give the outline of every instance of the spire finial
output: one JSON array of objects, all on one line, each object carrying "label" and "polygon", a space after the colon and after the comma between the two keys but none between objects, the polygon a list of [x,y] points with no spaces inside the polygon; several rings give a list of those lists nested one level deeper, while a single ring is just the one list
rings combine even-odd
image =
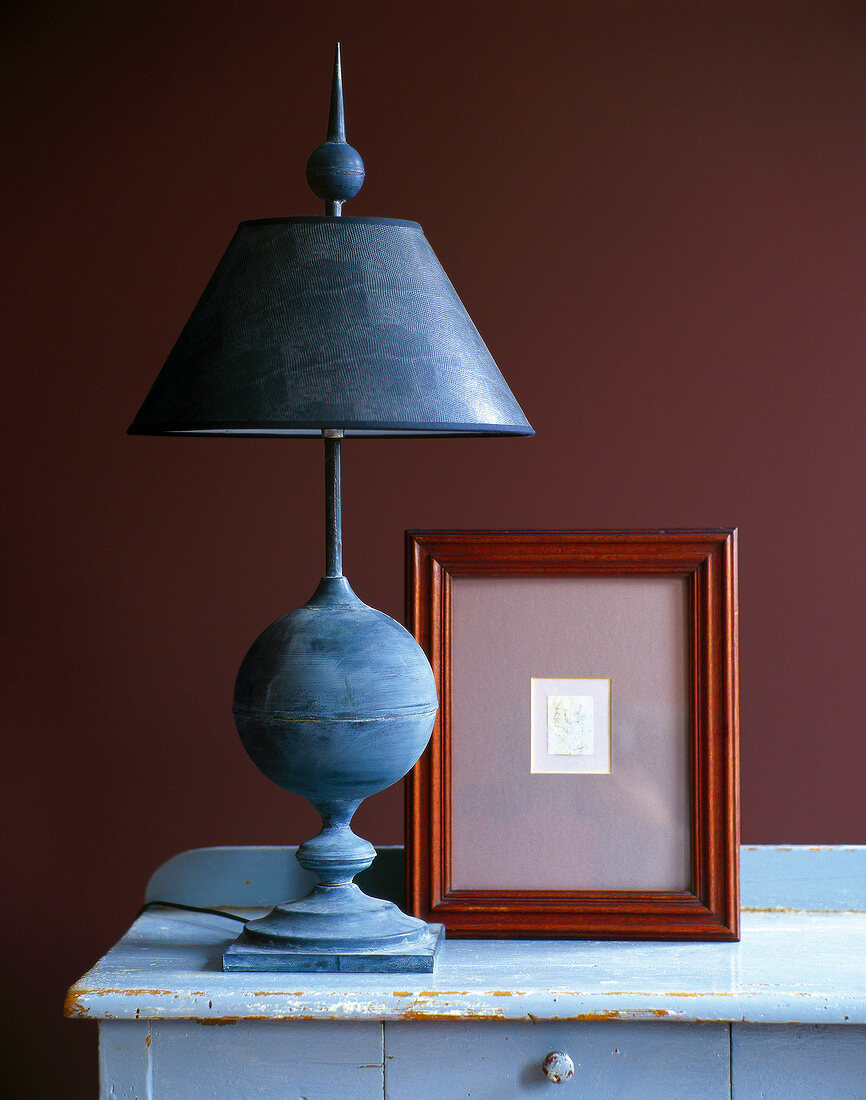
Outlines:
[{"label": "spire finial", "polygon": [[335,48],[328,133],[326,141],[334,143],[345,143],[345,127],[341,64],[341,47],[338,41]]},{"label": "spire finial", "polygon": [[328,132],[326,142],[317,148],[309,158],[306,173],[308,184],[316,195],[326,202],[326,215],[340,216],[342,203],[355,196],[362,186],[365,172],[363,162],[356,150],[346,143],[343,98],[340,43],[337,42],[335,52]]}]

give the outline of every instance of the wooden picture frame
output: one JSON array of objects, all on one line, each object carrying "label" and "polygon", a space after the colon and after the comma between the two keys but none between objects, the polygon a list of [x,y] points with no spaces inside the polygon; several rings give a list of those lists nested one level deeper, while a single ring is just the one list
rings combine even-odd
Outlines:
[{"label": "wooden picture frame", "polygon": [[[429,746],[406,782],[407,900],[414,915],[444,924],[450,937],[735,940],[739,937],[739,864],[737,563],[736,530],[594,531],[411,531],[406,534],[407,624],[431,660],[441,704]],[[476,888],[470,883],[454,889],[452,797],[454,753],[452,639],[454,620],[453,591],[463,578],[682,578],[684,585],[684,708],[688,725],[683,752],[689,777],[685,794],[688,835],[685,889],[572,889]],[[520,792],[503,790],[502,798],[519,797]],[[605,854],[615,863],[616,849]]]}]

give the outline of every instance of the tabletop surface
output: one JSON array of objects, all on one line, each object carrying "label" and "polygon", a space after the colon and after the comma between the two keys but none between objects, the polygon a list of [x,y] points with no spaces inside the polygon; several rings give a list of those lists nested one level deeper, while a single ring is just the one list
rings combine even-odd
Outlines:
[{"label": "tabletop surface", "polygon": [[[241,925],[221,916],[154,907],[137,918],[127,934],[66,994],[67,1016],[103,1020],[138,1019],[447,1020],[451,1019],[740,1021],[750,1023],[866,1024],[866,847],[815,847],[754,847],[742,849],[743,908],[740,943],[710,943],[549,940],[446,940],[433,973],[392,975],[222,973],[221,954],[238,933]],[[297,890],[299,879],[286,848],[222,848],[183,853],[163,866],[151,880],[146,897],[226,908],[252,917],[287,896],[286,873]],[[392,867],[402,863],[400,851],[390,850]]]}]

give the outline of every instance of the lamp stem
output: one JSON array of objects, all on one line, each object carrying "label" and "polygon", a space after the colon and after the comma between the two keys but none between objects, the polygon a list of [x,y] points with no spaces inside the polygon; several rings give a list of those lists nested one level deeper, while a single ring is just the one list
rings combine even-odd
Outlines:
[{"label": "lamp stem", "polygon": [[327,429],[323,432],[325,444],[325,495],[326,515],[325,519],[326,535],[326,577],[342,577],[341,485],[340,444],[343,430]]}]

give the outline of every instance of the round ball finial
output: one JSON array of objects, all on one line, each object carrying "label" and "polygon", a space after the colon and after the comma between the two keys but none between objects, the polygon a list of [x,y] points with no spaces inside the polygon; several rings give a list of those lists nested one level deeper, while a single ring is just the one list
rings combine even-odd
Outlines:
[{"label": "round ball finial", "polygon": [[362,159],[355,149],[346,143],[325,142],[312,153],[308,161],[306,173],[308,183],[312,191],[322,200],[341,204],[356,195],[363,184],[365,172]]},{"label": "round ball finial", "polygon": [[326,141],[313,152],[308,161],[306,173],[309,186],[318,197],[325,201],[327,214],[337,216],[341,214],[342,203],[355,196],[363,184],[365,172],[363,162],[357,151],[346,142],[342,85],[340,43],[336,45],[328,133]]}]

